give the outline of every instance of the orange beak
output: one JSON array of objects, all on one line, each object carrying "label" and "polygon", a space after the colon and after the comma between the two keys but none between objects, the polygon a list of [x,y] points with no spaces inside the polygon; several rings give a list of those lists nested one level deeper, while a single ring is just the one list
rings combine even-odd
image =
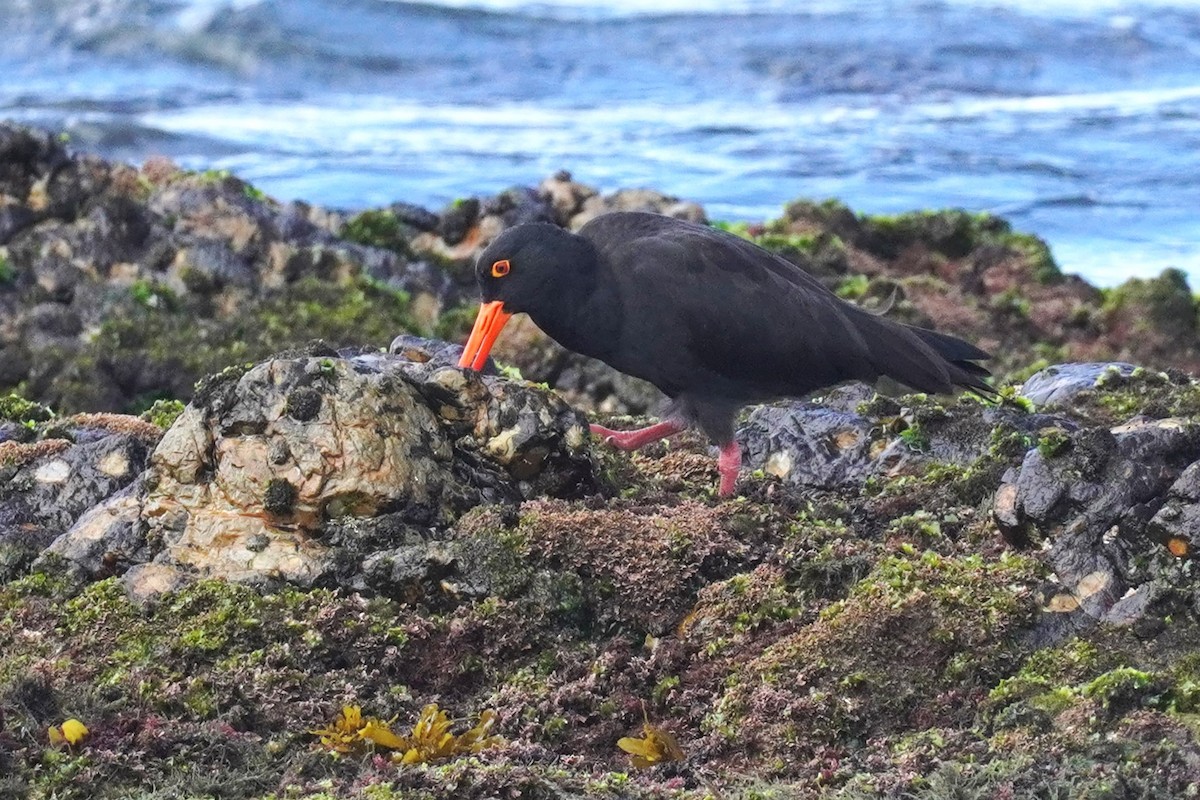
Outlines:
[{"label": "orange beak", "polygon": [[502,300],[481,304],[473,329],[458,364],[460,368],[470,368],[476,371],[481,370],[487,360],[490,351],[501,330],[513,315],[504,311]]}]

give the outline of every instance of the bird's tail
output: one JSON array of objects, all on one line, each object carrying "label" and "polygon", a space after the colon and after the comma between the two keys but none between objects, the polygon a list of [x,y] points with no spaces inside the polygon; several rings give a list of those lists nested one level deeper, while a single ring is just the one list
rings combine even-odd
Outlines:
[{"label": "bird's tail", "polygon": [[872,371],[879,375],[885,375],[916,390],[933,393],[949,393],[957,386],[970,389],[982,394],[993,395],[996,391],[984,380],[991,372],[975,362],[990,358],[989,354],[965,341],[946,334],[878,317],[862,312],[856,321],[858,329],[868,343]]},{"label": "bird's tail", "polygon": [[974,362],[991,358],[990,354],[961,339],[935,331],[910,325],[903,326],[913,333],[947,362],[950,380],[956,385],[971,389],[989,395],[994,395],[997,391],[984,380],[992,374],[988,369]]}]

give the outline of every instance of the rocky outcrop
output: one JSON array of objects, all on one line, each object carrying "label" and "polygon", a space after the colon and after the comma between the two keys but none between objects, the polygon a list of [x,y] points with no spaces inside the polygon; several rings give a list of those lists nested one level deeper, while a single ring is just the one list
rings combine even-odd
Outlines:
[{"label": "rocky outcrop", "polygon": [[[139,411],[159,397],[190,399],[195,381],[230,364],[259,359],[318,336],[342,346],[383,346],[400,331],[457,339],[466,334],[475,300],[473,258],[503,228],[534,220],[578,228],[597,214],[615,210],[646,210],[703,222],[707,215],[698,205],[646,189],[622,189],[606,194],[561,172],[534,186],[458,200],[437,213],[403,202],[351,214],[297,203],[280,204],[226,172],[192,173],[155,159],[138,168],[71,153],[52,135],[0,125],[0,393],[20,384],[25,394],[66,411]],[[715,222],[804,267],[844,297],[871,307],[891,306],[896,317],[958,334],[996,354],[993,369],[1004,378],[1022,378],[1053,362],[1122,360],[1160,369],[1200,370],[1197,304],[1181,272],[1132,282],[1106,293],[1058,270],[1045,244],[994,216],[957,211],[923,212],[884,217],[857,214],[839,203],[797,200],[778,219],[758,224]],[[529,324],[499,340],[496,356],[531,380],[554,383],[580,407],[617,414],[646,413],[660,400],[653,389],[561,349]]]},{"label": "rocky outcrop", "polygon": [[[436,578],[447,574],[454,555],[446,546],[428,543],[429,532],[444,529],[464,511],[482,503],[512,503],[531,495],[573,496],[592,486],[591,465],[585,454],[586,430],[580,417],[554,395],[529,385],[474,375],[442,364],[434,357],[421,363],[370,352],[347,357],[319,349],[306,355],[275,359],[211,379],[156,446],[148,470],[135,484],[88,511],[58,520],[61,533],[45,551],[45,563],[67,562],[74,571],[92,578],[126,570],[126,584],[135,595],[146,598],[187,578],[206,577],[260,583],[273,581],[399,592],[408,598],[422,588],[438,594]],[[49,473],[55,461],[33,474]]]},{"label": "rocky outcrop", "polygon": [[[142,407],[166,391],[191,403],[158,402],[141,418],[108,414],[59,415],[43,404],[0,395],[0,797],[121,798],[148,792],[194,797],[592,797],[699,798],[761,793],[791,797],[1183,797],[1198,793],[1200,601],[1194,558],[1200,511],[1200,383],[1166,362],[1191,367],[1194,302],[1172,274],[1103,295],[1056,272],[1043,247],[994,218],[953,212],[870,219],[835,204],[796,203],[769,225],[731,227],[810,269],[843,295],[963,334],[997,348],[1000,367],[1032,372],[1031,358],[1079,357],[1000,388],[998,400],[877,395],[869,386],[843,386],[818,399],[748,409],[738,429],[746,460],[737,498],[717,498],[714,449],[692,432],[626,455],[591,443],[577,404],[624,428],[658,399],[652,389],[548,345],[532,326],[509,325],[506,352],[481,375],[457,370],[458,345],[412,334],[433,325],[454,341],[471,318],[469,260],[491,231],[532,218],[576,227],[598,209],[631,206],[695,216],[698,210],[653,193],[601,194],[564,176],[491,198],[467,198],[436,214],[400,203],[354,216],[271,201],[234,178],[151,163],[137,170],[70,154],[50,138],[4,127],[0,146],[0,385],[16,385],[67,410]],[[393,760],[385,749],[435,702],[453,718],[483,719],[504,745],[424,766]],[[85,739],[52,743],[45,731],[73,717],[87,724]],[[289,350],[295,338],[334,340]]]}]

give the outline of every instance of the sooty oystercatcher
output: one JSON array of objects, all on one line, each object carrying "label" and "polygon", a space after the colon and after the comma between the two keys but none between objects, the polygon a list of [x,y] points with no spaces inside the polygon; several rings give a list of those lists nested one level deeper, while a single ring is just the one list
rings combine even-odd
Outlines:
[{"label": "sooty oystercatcher", "polygon": [[480,255],[476,270],[483,301],[459,366],[481,369],[504,323],[521,311],[564,347],[601,360],[620,371],[650,381],[673,400],[664,421],[640,430],[616,431],[592,424],[591,432],[622,450],[632,450],[697,424],[719,447],[720,495],[732,495],[742,455],[733,435],[736,411],[747,403],[801,395],[848,380],[874,381],[884,375],[921,392],[946,393],[958,386],[989,393],[986,369],[972,362],[990,357],[983,350],[952,336],[882,318],[844,301],[796,265],[730,233],[651,213],[617,212],[600,215],[574,233],[546,223],[523,224],[504,231]]}]

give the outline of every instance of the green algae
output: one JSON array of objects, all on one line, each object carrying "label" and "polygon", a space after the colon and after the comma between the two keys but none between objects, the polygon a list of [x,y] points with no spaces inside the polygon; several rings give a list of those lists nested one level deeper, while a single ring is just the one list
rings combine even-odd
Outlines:
[{"label": "green algae", "polygon": [[843,279],[835,289],[835,293],[843,299],[850,300],[856,300],[862,298],[868,291],[870,287],[870,282],[866,275],[856,274]]},{"label": "green algae", "polygon": [[418,330],[403,294],[359,277],[337,285],[308,277],[281,290],[250,300],[235,319],[217,320],[190,313],[188,307],[148,306],[132,301],[125,314],[109,317],[80,352],[45,352],[46,374],[54,376],[40,393],[68,411],[103,408],[108,395],[102,380],[111,370],[137,367],[137,372],[157,384],[154,394],[182,399],[191,397],[194,383],[227,367],[260,359],[306,341],[319,338],[338,346],[385,346],[397,332]]},{"label": "green algae", "polygon": [[169,429],[184,411],[185,405],[182,401],[170,399],[158,399],[145,411],[140,415],[142,419],[155,425],[163,430]]},{"label": "green algae", "polygon": [[1194,335],[1198,324],[1198,307],[1188,283],[1187,273],[1175,268],[1168,268],[1155,278],[1134,278],[1107,292],[1102,311],[1109,316],[1124,313],[1130,313],[1135,330],[1160,332],[1169,337]]},{"label": "green algae", "polygon": [[874,253],[886,257],[895,257],[906,247],[920,243],[949,258],[961,258],[982,247],[992,246],[1019,253],[1027,263],[1034,278],[1044,285],[1062,280],[1062,274],[1054,260],[1045,241],[1034,235],[1014,232],[1007,221],[987,213],[972,213],[958,209],[916,211],[897,215],[859,215],[863,233],[861,243]]},{"label": "green algae", "polygon": [[50,421],[54,416],[54,412],[47,406],[26,399],[16,394],[0,395],[0,420],[4,420],[29,425]]},{"label": "green algae", "polygon": [[155,309],[162,308],[173,310],[177,309],[179,305],[178,296],[168,287],[151,280],[139,279],[130,285],[130,294],[135,302],[147,308]]},{"label": "green algae", "polygon": [[[1155,785],[1184,792],[1200,678],[1190,620],[1173,623],[1158,655],[1139,649],[1135,637],[1094,636],[1047,647],[1034,636],[1048,569],[1038,554],[1005,553],[983,515],[965,524],[960,506],[985,500],[988,483],[968,501],[965,487],[1020,458],[1043,439],[1002,422],[972,430],[989,451],[973,464],[936,463],[927,473],[889,479],[877,494],[810,490],[722,502],[676,491],[712,458],[691,436],[633,459],[621,454],[632,499],[477,508],[452,532],[459,573],[449,579],[458,598],[433,610],[323,591],[275,593],[221,584],[179,592],[143,608],[123,599],[113,581],[76,602],[71,591],[26,582],[21,601],[0,588],[0,653],[17,641],[8,672],[0,670],[0,706],[13,720],[14,677],[50,660],[50,695],[104,733],[151,717],[170,730],[161,743],[203,765],[232,762],[235,768],[207,790],[227,796],[346,796],[349,787],[372,785],[379,796],[486,798],[497,786],[522,785],[539,792],[610,792],[623,797],[703,797],[707,789],[662,788],[669,775],[691,781],[691,763],[713,775],[721,797],[953,796],[962,787],[985,797],[1121,785]],[[317,757],[303,733],[350,700],[385,716],[408,712],[433,694],[465,713],[498,706],[515,753],[439,771],[382,769],[369,763]],[[627,775],[614,741],[639,729],[642,701],[679,736],[692,761],[679,772]],[[978,406],[913,397],[903,407],[936,441]],[[141,732],[117,766],[165,782],[185,780],[146,750]],[[67,613],[73,629],[51,625],[54,640],[72,642],[65,654],[14,635]],[[107,749],[73,775],[84,780],[115,770]],[[19,709],[21,724],[38,731],[43,719]],[[218,738],[213,731],[226,723],[244,736]],[[25,787],[40,780],[19,761]],[[123,718],[112,704],[139,709]],[[1136,761],[1111,767],[1113,754]]]},{"label": "green algae", "polygon": [[927,452],[930,448],[929,438],[919,423],[914,423],[906,427],[900,432],[899,437],[909,449],[915,452]]},{"label": "green algae", "polygon": [[1072,412],[1091,422],[1110,425],[1122,423],[1137,415],[1157,419],[1172,417],[1195,417],[1200,414],[1200,382],[1182,373],[1136,368],[1130,375],[1123,375],[1117,370],[1108,371],[1098,379],[1094,388],[1080,393],[1072,399]]},{"label": "green algae", "polygon": [[1061,454],[1070,446],[1071,440],[1069,432],[1061,428],[1055,427],[1039,432],[1037,448],[1044,458],[1053,458]]},{"label": "green algae", "polygon": [[404,226],[391,210],[368,210],[359,213],[347,220],[339,233],[340,238],[359,244],[391,250],[402,255],[410,255],[409,238]]},{"label": "green algae", "polygon": [[[802,716],[821,739],[846,745],[893,730],[899,722],[921,707],[952,722],[957,712],[928,705],[937,695],[989,684],[991,676],[1000,675],[1022,652],[1018,637],[993,636],[999,630],[1017,632],[1031,621],[1031,598],[1011,592],[1011,585],[1027,582],[1041,568],[1032,560],[1009,555],[990,561],[975,555],[949,557],[915,550],[911,553],[885,557],[843,598],[824,607],[813,624],[776,642],[732,672],[730,687],[718,702],[709,725],[731,737],[750,735],[769,752],[783,753],[775,743],[796,735],[788,721],[759,718],[750,723],[750,711],[766,685],[781,703],[804,710]],[[958,652],[970,652],[970,659],[956,658]]]}]

